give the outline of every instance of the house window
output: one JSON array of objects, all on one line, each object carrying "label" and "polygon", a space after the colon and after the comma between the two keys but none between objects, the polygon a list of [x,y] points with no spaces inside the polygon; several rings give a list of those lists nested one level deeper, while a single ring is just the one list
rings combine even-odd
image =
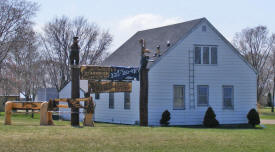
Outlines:
[{"label": "house window", "polygon": [[173,108],[176,109],[184,109],[185,107],[185,87],[182,85],[174,85],[173,89],[174,93]]},{"label": "house window", "polygon": [[226,109],[233,109],[234,105],[233,103],[234,101],[234,91],[233,86],[223,86],[223,108]]},{"label": "house window", "polygon": [[201,64],[201,48],[199,47],[195,47],[195,64]]},{"label": "house window", "polygon": [[209,47],[203,47],[203,64],[209,64]]},{"label": "house window", "polygon": [[95,99],[100,99],[100,94],[99,93],[95,93]]},{"label": "house window", "polygon": [[208,106],[209,100],[209,87],[206,85],[199,85],[198,87],[198,91],[197,96],[198,94],[197,101],[198,106]]},{"label": "house window", "polygon": [[211,64],[217,64],[217,47],[211,47]]},{"label": "house window", "polygon": [[124,109],[130,109],[130,92],[124,92]]},{"label": "house window", "polygon": [[215,46],[196,46],[195,49],[195,64],[217,64],[217,47]]},{"label": "house window", "polygon": [[114,93],[109,93],[109,109],[114,109]]}]

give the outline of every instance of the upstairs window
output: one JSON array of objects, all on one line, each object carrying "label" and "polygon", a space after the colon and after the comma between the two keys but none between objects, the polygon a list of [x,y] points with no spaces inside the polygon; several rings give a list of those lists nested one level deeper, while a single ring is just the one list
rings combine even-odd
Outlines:
[{"label": "upstairs window", "polygon": [[209,47],[203,47],[203,64],[209,64]]},{"label": "upstairs window", "polygon": [[201,47],[195,47],[195,64],[201,64]]},{"label": "upstairs window", "polygon": [[217,47],[211,47],[211,64],[217,64]]},{"label": "upstairs window", "polygon": [[196,46],[195,49],[195,64],[213,64],[213,65],[217,64],[217,47],[215,46]]}]

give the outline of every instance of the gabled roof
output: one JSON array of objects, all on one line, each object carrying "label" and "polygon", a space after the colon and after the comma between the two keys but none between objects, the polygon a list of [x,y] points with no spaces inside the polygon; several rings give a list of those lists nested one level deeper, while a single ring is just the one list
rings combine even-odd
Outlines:
[{"label": "gabled roof", "polygon": [[160,45],[160,50],[162,55],[163,54],[170,48],[166,46],[168,40],[170,43],[170,47],[174,45],[178,41],[190,32],[193,28],[194,27],[200,23],[205,18],[201,18],[199,19],[193,20],[181,23],[165,26],[157,28],[140,31],[135,34],[121,46],[102,63],[103,66],[132,66],[139,67],[140,63],[141,47],[139,43],[139,41],[141,38],[145,40],[146,44],[146,48],[153,51],[153,52],[148,55],[152,57],[156,49],[157,45]]},{"label": "gabled roof", "polygon": [[[157,28],[140,31],[135,34],[121,46],[112,54],[106,59],[105,59],[101,65],[106,66],[130,66],[139,67],[140,65],[141,47],[139,43],[139,39],[144,39],[146,43],[146,48],[153,51],[149,55],[154,61],[153,63],[149,63],[147,67],[150,68],[154,64],[158,62],[170,49],[174,47],[175,44],[185,37],[189,35],[199,24],[203,22],[207,23],[218,36],[240,57],[248,66],[250,68],[257,74],[257,71],[240,53],[217,29],[205,18],[197,19],[181,23],[165,26]],[[154,58],[153,56],[158,45],[160,45],[160,51],[161,57]],[[170,44],[170,48],[166,46],[168,40]]]}]

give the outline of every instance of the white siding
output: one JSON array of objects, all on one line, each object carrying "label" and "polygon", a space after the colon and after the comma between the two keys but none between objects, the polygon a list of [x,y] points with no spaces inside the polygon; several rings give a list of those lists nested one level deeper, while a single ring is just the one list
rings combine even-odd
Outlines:
[{"label": "white siding", "polygon": [[101,93],[100,95],[100,99],[96,101],[94,94],[92,95],[95,100],[96,104],[95,113],[95,121],[103,122],[116,123],[131,124],[135,124],[137,120],[138,122],[139,120],[139,81],[132,81],[132,91],[130,94],[130,109],[124,109],[124,93],[114,93],[114,109],[109,109],[109,94],[107,93]]},{"label": "white siding", "polygon": [[[131,124],[135,124],[137,120],[138,122],[139,120],[139,81],[133,81],[132,84],[132,91],[130,94],[130,109],[124,109],[124,93],[114,93],[114,109],[109,109],[109,94],[107,93],[101,93],[100,95],[100,99],[95,99],[95,95],[93,94],[91,95],[93,98],[96,104],[94,118],[95,121],[102,122],[116,123]],[[62,98],[70,98],[71,96],[71,82],[59,92],[59,97]],[[61,118],[65,120],[70,120],[70,109],[62,108],[60,108],[60,111],[64,111],[64,113],[60,113]],[[85,80],[81,80],[81,88],[87,88],[86,83],[85,85]],[[83,121],[84,116],[81,112],[79,116],[80,117],[80,121]],[[84,97],[84,95],[83,91],[80,91],[80,97]],[[84,111],[80,108],[80,112]],[[62,103],[65,104],[67,103]]]},{"label": "white siding", "polygon": [[[255,73],[219,36],[209,28],[207,24],[203,23],[188,36],[171,49],[166,55],[162,56],[162,59],[151,68],[149,72],[149,103],[148,107],[149,113],[148,112],[149,125],[159,125],[159,121],[161,118],[162,112],[167,109],[171,112],[171,116],[170,125],[195,125],[202,124],[203,118],[207,107],[197,107],[197,85],[209,85],[209,104],[214,110],[217,116],[218,121],[222,124],[243,123],[247,123],[246,115],[250,109],[256,107],[256,75]],[[189,89],[188,50],[193,49],[195,44],[206,45],[218,45],[218,65],[195,65],[195,101],[196,105],[195,109],[190,110],[189,105]],[[186,105],[185,110],[173,110],[173,85],[185,85],[185,90],[186,98],[185,96]],[[222,85],[234,85],[234,110],[223,110]],[[207,26],[207,32],[202,32],[201,27],[203,24]]]}]

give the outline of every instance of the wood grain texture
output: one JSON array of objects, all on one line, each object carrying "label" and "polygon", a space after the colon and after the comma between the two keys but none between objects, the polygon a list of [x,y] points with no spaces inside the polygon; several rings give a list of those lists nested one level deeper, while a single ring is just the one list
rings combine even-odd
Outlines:
[{"label": "wood grain texture", "polygon": [[100,93],[117,92],[131,92],[132,90],[132,83],[130,82],[120,82],[104,81],[97,81],[89,80],[88,83],[88,87],[91,93]]}]

